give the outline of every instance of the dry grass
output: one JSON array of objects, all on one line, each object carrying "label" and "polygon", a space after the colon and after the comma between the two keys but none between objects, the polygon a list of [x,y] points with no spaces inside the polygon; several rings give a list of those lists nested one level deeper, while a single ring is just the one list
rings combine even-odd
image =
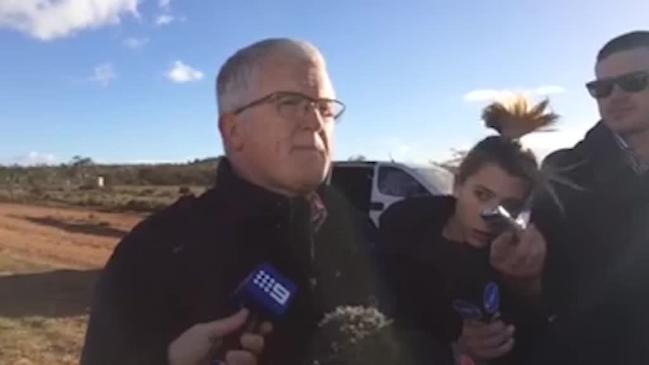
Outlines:
[{"label": "dry grass", "polygon": [[0,363],[10,365],[25,365],[58,364],[65,365],[78,364],[86,324],[87,316],[83,315],[64,318],[46,318],[37,316],[18,318],[12,318],[0,317]]},{"label": "dry grass", "polygon": [[[20,187],[0,186],[0,201],[35,204],[89,207],[106,211],[121,212],[129,211],[142,212],[150,212],[159,210],[171,204],[183,195],[180,186],[113,186],[102,189],[87,189],[54,187],[48,188],[41,186],[37,188],[27,189]],[[199,195],[207,189],[203,187],[184,187],[187,192]]]},{"label": "dry grass", "polygon": [[[57,316],[48,307],[48,298],[43,298],[42,294],[46,288],[49,293],[58,291],[57,285],[65,286],[70,284],[65,282],[54,283],[36,279],[48,276],[52,269],[40,264],[36,264],[11,256],[5,251],[0,251],[0,290],[3,300],[0,304],[0,364],[13,365],[38,365],[45,364],[60,365],[78,364],[87,319],[87,315],[82,313]],[[88,300],[85,298],[56,298],[65,301]],[[71,294],[78,295],[80,291],[67,291]]]},{"label": "dry grass", "polygon": [[79,363],[92,292],[100,269],[121,237],[144,217],[139,214],[117,214],[77,208],[73,209],[1,203],[0,208],[0,365],[66,365]]},{"label": "dry grass", "polygon": [[67,365],[79,363],[92,292],[100,269],[106,261],[119,239],[145,216],[140,214],[107,213],[85,208],[69,208],[0,203],[0,365]]},{"label": "dry grass", "polygon": [[38,264],[26,261],[9,255],[0,247],[0,277],[16,274],[33,272],[45,270],[48,266]]}]

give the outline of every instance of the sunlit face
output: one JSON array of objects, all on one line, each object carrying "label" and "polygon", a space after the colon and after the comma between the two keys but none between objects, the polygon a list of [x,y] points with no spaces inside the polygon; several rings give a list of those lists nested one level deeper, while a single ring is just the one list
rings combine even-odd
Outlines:
[{"label": "sunlit face", "polygon": [[483,211],[502,205],[511,212],[520,212],[529,193],[530,186],[528,182],[519,177],[512,176],[496,164],[489,163],[484,165],[475,173],[467,178],[464,182],[455,184],[454,195],[457,199],[454,217],[459,224],[465,242],[476,248],[485,247],[493,237],[489,227],[480,215]]},{"label": "sunlit face", "polygon": [[[636,92],[625,91],[616,85],[609,97],[597,99],[601,116],[605,124],[612,130],[622,135],[632,134],[649,130],[649,88]],[[638,48],[636,49],[614,53],[596,64],[596,75],[598,80],[612,78],[638,71],[649,71],[649,48]]]},{"label": "sunlit face", "polygon": [[[278,102],[267,102],[245,110],[236,116],[239,125],[234,147],[256,182],[271,190],[294,195],[304,194],[317,188],[325,179],[330,167],[331,162],[334,128],[335,122],[333,118],[324,117],[313,109],[299,117],[288,117],[278,112]],[[300,93],[311,98],[335,98],[334,92],[326,70],[319,60],[278,54],[266,58],[257,74],[257,84],[252,93],[250,101],[255,100],[279,91]]]}]

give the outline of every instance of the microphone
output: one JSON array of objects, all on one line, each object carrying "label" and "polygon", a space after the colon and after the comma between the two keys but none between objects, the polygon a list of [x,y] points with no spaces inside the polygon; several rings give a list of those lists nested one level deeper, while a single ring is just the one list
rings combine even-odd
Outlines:
[{"label": "microphone", "polygon": [[[471,302],[459,299],[453,300],[452,305],[453,308],[463,320],[477,320],[487,322],[497,319],[501,317],[500,309],[501,303],[501,296],[499,286],[494,281],[486,283],[482,295],[482,302],[480,306]],[[461,349],[458,345],[454,345],[453,350],[456,361],[459,365],[486,365],[482,362],[476,362]]]},{"label": "microphone", "polygon": [[517,215],[513,215],[505,208],[501,204],[491,209],[486,209],[481,214],[482,219],[489,225],[494,235],[499,235],[504,232],[509,230],[516,231],[523,231],[527,227],[530,217],[530,212],[527,208]]},{"label": "microphone", "polygon": [[[253,331],[260,319],[281,320],[286,314],[290,305],[298,291],[297,285],[269,264],[265,262],[253,270],[239,285],[230,298],[231,305],[236,309],[247,308],[250,312],[249,318],[243,328],[243,332]],[[224,363],[221,359],[229,349],[239,348],[240,333],[228,337],[219,351],[217,358],[212,361],[210,365],[223,365]]]},{"label": "microphone", "polygon": [[468,301],[460,299],[453,300],[452,305],[454,310],[459,314],[462,319],[469,320],[482,320],[487,322],[500,317],[500,312],[501,296],[499,286],[494,282],[489,282],[484,288],[482,295],[482,305],[480,306]]},{"label": "microphone", "polygon": [[248,308],[252,314],[276,320],[282,318],[286,313],[291,303],[298,291],[297,285],[278,271],[268,263],[264,263],[259,266],[248,275],[234,292],[230,300],[235,308]]}]

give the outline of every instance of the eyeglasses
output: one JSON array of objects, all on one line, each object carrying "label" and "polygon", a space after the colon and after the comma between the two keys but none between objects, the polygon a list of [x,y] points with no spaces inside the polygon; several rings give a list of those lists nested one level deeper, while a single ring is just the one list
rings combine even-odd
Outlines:
[{"label": "eyeglasses", "polygon": [[311,107],[323,118],[337,120],[343,113],[346,107],[343,103],[335,99],[321,98],[312,98],[306,95],[296,92],[278,91],[251,102],[235,110],[234,115],[239,114],[248,109],[266,103],[271,103],[275,104],[279,115],[285,118],[305,117]]},{"label": "eyeglasses", "polygon": [[645,90],[649,84],[649,71],[636,71],[616,77],[602,79],[593,81],[586,84],[586,87],[591,95],[592,96],[597,99],[601,99],[609,97],[612,93],[615,85],[617,85],[626,92],[635,93]]}]

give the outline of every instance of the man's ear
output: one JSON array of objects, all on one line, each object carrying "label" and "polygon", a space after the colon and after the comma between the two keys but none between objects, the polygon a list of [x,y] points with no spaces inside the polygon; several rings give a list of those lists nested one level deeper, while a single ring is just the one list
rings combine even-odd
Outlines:
[{"label": "man's ear", "polygon": [[237,151],[243,149],[244,134],[245,132],[240,120],[237,116],[231,113],[223,113],[219,118],[218,124],[221,135],[223,139],[224,143],[229,150]]}]

